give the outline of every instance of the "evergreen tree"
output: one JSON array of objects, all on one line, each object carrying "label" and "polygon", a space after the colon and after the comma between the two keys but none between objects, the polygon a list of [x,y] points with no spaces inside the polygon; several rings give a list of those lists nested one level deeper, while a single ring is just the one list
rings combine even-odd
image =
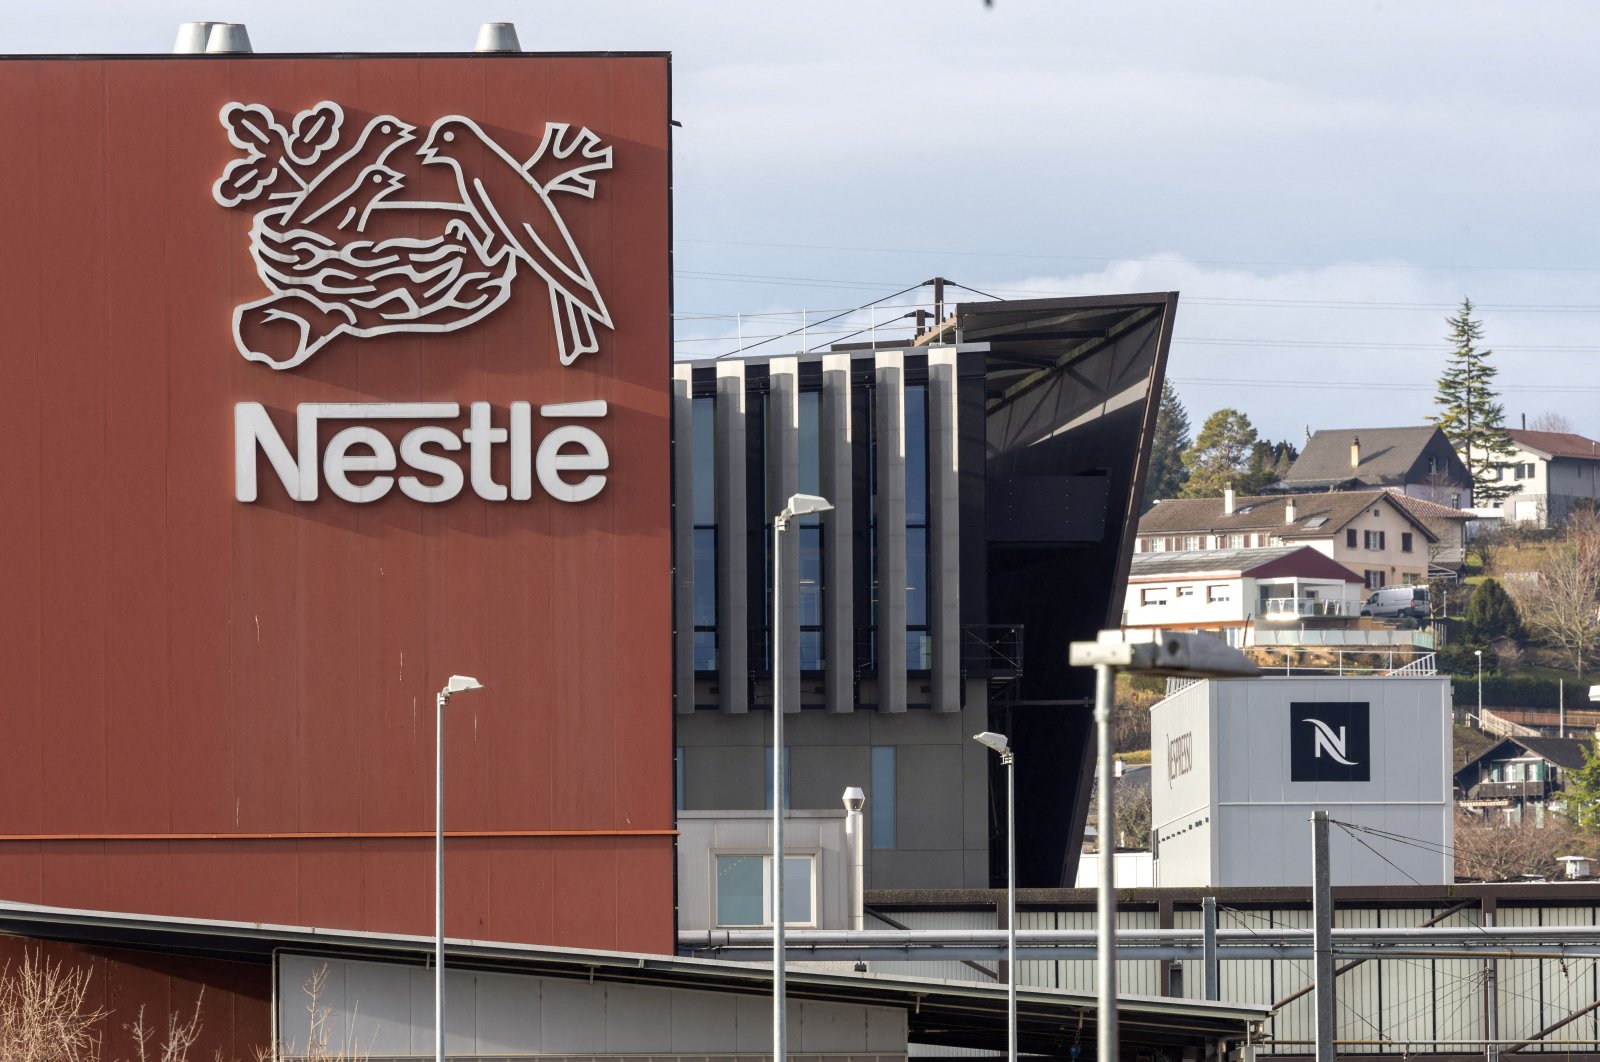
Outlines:
[{"label": "evergreen tree", "polygon": [[1252,446],[1250,459],[1243,477],[1235,486],[1238,491],[1245,494],[1254,494],[1282,480],[1298,455],[1298,450],[1286,441],[1276,442],[1261,439]]},{"label": "evergreen tree", "polygon": [[1471,316],[1473,307],[1469,299],[1464,299],[1458,316],[1446,319],[1451,329],[1448,339],[1454,346],[1443,375],[1439,378],[1434,402],[1441,410],[1431,419],[1441,427],[1466,464],[1472,476],[1472,505],[1496,505],[1521,489],[1520,484],[1499,482],[1499,470],[1516,452],[1504,426],[1504,409],[1491,385],[1499,370],[1486,361],[1493,351],[1477,348],[1482,338],[1482,324]]},{"label": "evergreen tree", "polygon": [[1176,497],[1189,477],[1181,456],[1191,446],[1190,426],[1186,411],[1170,383],[1164,383],[1153,438],[1150,463],[1144,494],[1144,507],[1147,511],[1157,500]]},{"label": "evergreen tree", "polygon": [[1466,642],[1477,645],[1483,645],[1502,637],[1520,640],[1524,635],[1519,614],[1511,598],[1495,579],[1487,579],[1475,590],[1462,618],[1461,633]]},{"label": "evergreen tree", "polygon": [[1597,733],[1589,748],[1585,749],[1585,761],[1582,767],[1567,774],[1564,786],[1564,793],[1568,817],[1578,828],[1592,832],[1600,830],[1600,733]]},{"label": "evergreen tree", "polygon": [[1193,445],[1182,454],[1182,461],[1188,477],[1179,496],[1189,498],[1222,496],[1225,488],[1232,485],[1237,489],[1248,482],[1250,460],[1257,441],[1257,433],[1246,415],[1232,408],[1225,408],[1215,412],[1207,419]]}]

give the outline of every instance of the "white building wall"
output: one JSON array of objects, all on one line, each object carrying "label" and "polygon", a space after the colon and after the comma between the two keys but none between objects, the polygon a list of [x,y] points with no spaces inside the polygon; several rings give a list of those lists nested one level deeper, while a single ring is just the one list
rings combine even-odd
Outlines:
[{"label": "white building wall", "polygon": [[[1311,678],[1274,676],[1248,680],[1208,681],[1190,687],[1152,708],[1152,823],[1157,833],[1157,882],[1163,886],[1310,885],[1311,811],[1324,808],[1337,822],[1386,832],[1391,838],[1335,827],[1330,838],[1334,885],[1447,884],[1454,879],[1447,850],[1452,838],[1448,679],[1428,677]],[[1371,732],[1367,781],[1293,781],[1290,774],[1292,704],[1366,703]],[[1197,739],[1195,768],[1183,775],[1173,734],[1208,733],[1204,768],[1199,761]]]}]

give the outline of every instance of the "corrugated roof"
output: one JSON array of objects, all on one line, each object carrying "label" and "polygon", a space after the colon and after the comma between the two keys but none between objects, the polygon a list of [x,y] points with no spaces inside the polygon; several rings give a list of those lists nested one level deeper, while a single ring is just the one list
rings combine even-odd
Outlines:
[{"label": "corrugated roof", "polygon": [[1134,553],[1130,567],[1130,577],[1203,572],[1242,574],[1269,562],[1289,556],[1307,548],[1302,546],[1284,546],[1259,548]]},{"label": "corrugated roof", "polygon": [[[1236,497],[1234,513],[1225,515],[1223,498],[1175,499],[1160,502],[1141,518],[1137,534],[1225,533],[1251,531],[1268,532],[1286,539],[1331,538],[1363,511],[1375,505],[1391,504],[1431,540],[1437,540],[1416,515],[1398,504],[1396,495],[1380,490],[1291,495]],[[1286,521],[1286,509],[1294,504],[1296,519],[1292,524]]]},{"label": "corrugated roof", "polygon": [[1518,429],[1512,429],[1507,432],[1514,443],[1524,448],[1552,457],[1572,458],[1586,460],[1600,460],[1600,442],[1574,433],[1549,432]]},{"label": "corrugated roof", "polygon": [[[1371,486],[1402,483],[1428,444],[1440,430],[1435,424],[1414,427],[1329,429],[1318,431],[1312,435],[1282,481],[1285,486],[1322,486],[1355,480]],[[1351,465],[1351,443],[1359,437],[1361,462],[1356,468]]]},{"label": "corrugated roof", "polygon": [[[0,932],[37,938],[270,963],[274,951],[285,949],[350,957],[426,963],[434,948],[433,937],[152,916],[47,907],[0,901]],[[822,971],[789,963],[785,971],[789,998],[900,1008],[906,1013],[910,1038],[916,1042],[999,1051],[1006,1049],[1007,986],[1003,984]],[[530,975],[771,996],[772,968],[767,964],[453,939],[446,941],[447,964],[454,969],[489,969]],[[1265,1019],[1269,1008],[1162,997],[1118,996],[1118,1018],[1124,1044],[1200,1046],[1204,1040],[1238,1036],[1245,1023]],[[1024,1051],[1065,1055],[1074,1044],[1095,1042],[1097,1002],[1095,992],[1018,986],[1018,1036]]]}]

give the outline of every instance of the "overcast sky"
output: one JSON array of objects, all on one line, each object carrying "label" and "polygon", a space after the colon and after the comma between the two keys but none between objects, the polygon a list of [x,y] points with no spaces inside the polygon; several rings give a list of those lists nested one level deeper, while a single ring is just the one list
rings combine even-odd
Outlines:
[{"label": "overcast sky", "polygon": [[1265,435],[1297,441],[1310,429],[1416,424],[1425,419],[1446,350],[1444,318],[1464,295],[1480,305],[1510,424],[1556,411],[1587,435],[1600,429],[1600,129],[1600,80],[1594,73],[1600,6],[1591,2],[1161,3],[982,0],[511,3],[182,0],[8,0],[0,14],[0,52],[165,52],[184,18],[245,21],[258,51],[428,51],[471,47],[478,22],[514,18],[527,50],[670,50],[674,55],[678,351],[713,354],[801,325],[814,347],[840,328],[888,327],[918,293],[812,331],[809,324],[940,275],[995,296],[1177,290],[1182,294],[1169,372],[1196,426],[1219,406],[1241,407]]}]

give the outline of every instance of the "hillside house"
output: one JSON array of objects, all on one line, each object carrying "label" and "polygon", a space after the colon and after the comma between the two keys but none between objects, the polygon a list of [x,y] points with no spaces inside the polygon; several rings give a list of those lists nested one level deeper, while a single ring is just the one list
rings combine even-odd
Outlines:
[{"label": "hillside house", "polygon": [[1312,434],[1283,480],[1269,488],[1273,492],[1308,492],[1383,489],[1457,508],[1469,505],[1471,474],[1442,431],[1436,424],[1413,427],[1342,429],[1325,429]]},{"label": "hillside house", "polygon": [[1510,462],[1499,467],[1499,479],[1519,483],[1522,489],[1510,498],[1503,507],[1505,518],[1513,522],[1542,528],[1561,525],[1576,503],[1594,503],[1600,496],[1600,442],[1577,434],[1512,429],[1509,434],[1517,450]]},{"label": "hillside house", "polygon": [[1230,489],[1222,498],[1174,499],[1160,502],[1139,520],[1134,552],[1141,553],[1309,546],[1357,574],[1367,588],[1427,582],[1433,553],[1441,540],[1399,495],[1381,489],[1365,491],[1236,497]]}]

